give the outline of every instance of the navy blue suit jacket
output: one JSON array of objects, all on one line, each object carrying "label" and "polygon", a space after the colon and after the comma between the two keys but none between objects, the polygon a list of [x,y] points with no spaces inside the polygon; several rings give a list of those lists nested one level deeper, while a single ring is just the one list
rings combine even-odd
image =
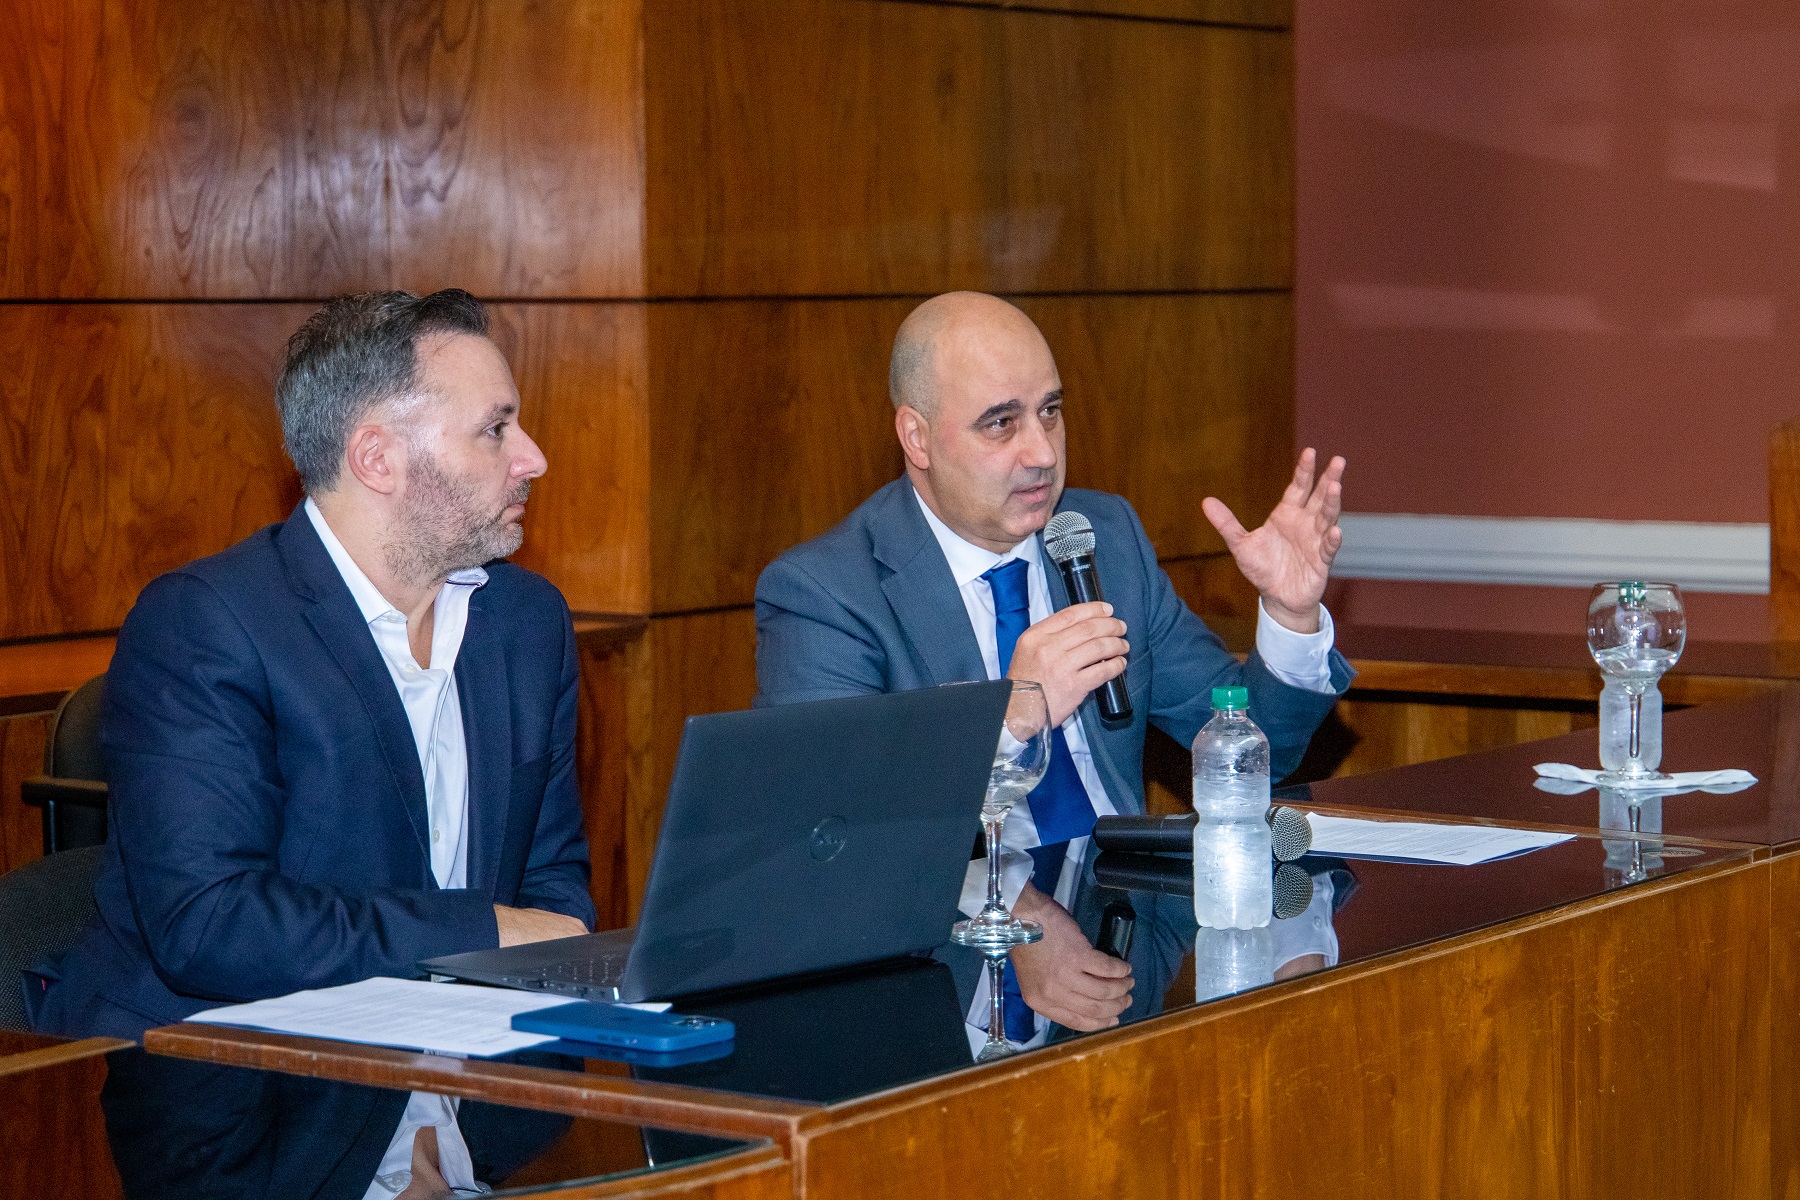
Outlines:
[{"label": "navy blue suit jacket", "polygon": [[420,958],[497,946],[495,904],[551,910],[594,922],[574,760],[578,661],[568,608],[553,585],[525,569],[499,561],[473,595],[456,671],[469,758],[468,888],[442,891],[431,874],[424,779],[404,708],[365,621],[303,510],[289,519],[148,584],[121,630],[107,683],[102,736],[111,792],[106,860],[95,891],[99,914],[33,1001],[37,1028],[67,1035],[133,1037],[206,1008],[386,975],[411,977]]}]

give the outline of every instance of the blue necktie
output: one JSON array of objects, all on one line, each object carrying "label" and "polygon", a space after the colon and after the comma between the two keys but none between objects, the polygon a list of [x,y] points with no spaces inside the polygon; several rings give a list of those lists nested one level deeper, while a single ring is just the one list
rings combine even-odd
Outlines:
[{"label": "blue necktie", "polygon": [[[1070,753],[1061,727],[1052,730],[1051,760],[1043,780],[1026,798],[1042,844],[1029,852],[1034,861],[1032,885],[1047,896],[1053,896],[1070,839],[1091,833],[1097,817]],[[995,606],[998,659],[1001,676],[1006,675],[1019,637],[1029,625],[1028,563],[1014,558],[991,569],[981,577],[989,583]],[[1006,1035],[1016,1041],[1027,1040],[1035,1031],[1032,1011],[1023,1001],[1010,960],[1005,970],[1004,1005]]]}]

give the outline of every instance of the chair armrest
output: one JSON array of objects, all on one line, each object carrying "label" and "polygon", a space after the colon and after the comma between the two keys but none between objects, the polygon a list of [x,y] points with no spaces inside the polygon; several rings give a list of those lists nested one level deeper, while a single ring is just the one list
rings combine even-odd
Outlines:
[{"label": "chair armrest", "polygon": [[58,804],[69,804],[78,807],[105,810],[108,797],[108,786],[105,782],[37,775],[22,780],[21,791],[23,803],[43,809]]}]

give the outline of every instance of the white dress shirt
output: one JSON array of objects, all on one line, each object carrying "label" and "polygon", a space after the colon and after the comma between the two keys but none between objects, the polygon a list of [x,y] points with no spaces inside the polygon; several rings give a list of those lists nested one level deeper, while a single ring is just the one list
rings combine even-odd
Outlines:
[{"label": "white dress shirt", "polygon": [[[1002,555],[972,544],[950,529],[914,491],[915,498],[945,556],[968,615],[990,679],[1000,678],[995,609],[991,587],[983,576],[996,565],[1017,558],[1028,564],[1029,623],[1035,625],[1053,613],[1045,565],[1035,533]],[[1335,635],[1330,615],[1321,607],[1321,630],[1311,635],[1291,631],[1270,619],[1258,603],[1257,648],[1272,675],[1290,686],[1323,693],[1331,691],[1329,655]],[[1002,839],[1003,898],[1011,906],[1032,874],[1033,863],[1026,850],[1041,845],[1028,803],[1017,804],[1007,816]],[[1117,813],[1101,782],[1078,712],[1061,725],[1073,763],[1098,816]],[[1089,838],[1072,838],[1053,898],[1067,909],[1073,900]],[[959,907],[972,918],[986,902],[986,858],[970,862]],[[968,1018],[971,1045],[978,1049],[985,1037],[989,1008],[985,973],[977,988]],[[1047,1036],[1048,1022],[1039,1014],[1036,1034],[1027,1044],[1036,1044]]]},{"label": "white dress shirt", "polygon": [[[444,890],[466,888],[468,808],[468,766],[466,741],[454,668],[466,628],[470,600],[475,589],[487,581],[487,572],[478,568],[453,573],[436,596],[429,668],[420,668],[411,652],[405,616],[389,603],[344,549],[311,497],[303,507],[363,616],[400,697],[413,734],[425,785],[433,877]],[[363,1200],[387,1200],[405,1188],[411,1177],[411,1157],[416,1130],[426,1125],[436,1125],[441,1174],[459,1194],[482,1194],[489,1190],[474,1179],[471,1159],[456,1119],[458,1099],[429,1093],[413,1093]]]}]

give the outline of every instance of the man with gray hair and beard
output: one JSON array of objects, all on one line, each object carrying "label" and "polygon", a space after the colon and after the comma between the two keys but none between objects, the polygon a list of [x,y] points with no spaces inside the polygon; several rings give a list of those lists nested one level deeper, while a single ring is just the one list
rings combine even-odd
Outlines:
[{"label": "man with gray hair and beard", "polygon": [[[547,462],[518,424],[521,400],[478,300],[456,289],[420,298],[399,291],[343,297],[326,304],[291,339],[276,390],[285,439],[307,497],[287,520],[148,584],[123,626],[107,681],[102,740],[111,789],[110,828],[94,920],[71,952],[26,976],[35,1028],[63,1035],[131,1038],[212,1007],[385,976],[415,977],[421,958],[585,933],[594,919],[573,761],[578,669],[569,609],[552,584],[502,559],[520,547],[527,494]],[[113,1055],[102,1100],[116,1163],[129,1197],[406,1197],[467,1192],[504,1176],[556,1131],[557,1119],[458,1102],[127,1052]]]}]

